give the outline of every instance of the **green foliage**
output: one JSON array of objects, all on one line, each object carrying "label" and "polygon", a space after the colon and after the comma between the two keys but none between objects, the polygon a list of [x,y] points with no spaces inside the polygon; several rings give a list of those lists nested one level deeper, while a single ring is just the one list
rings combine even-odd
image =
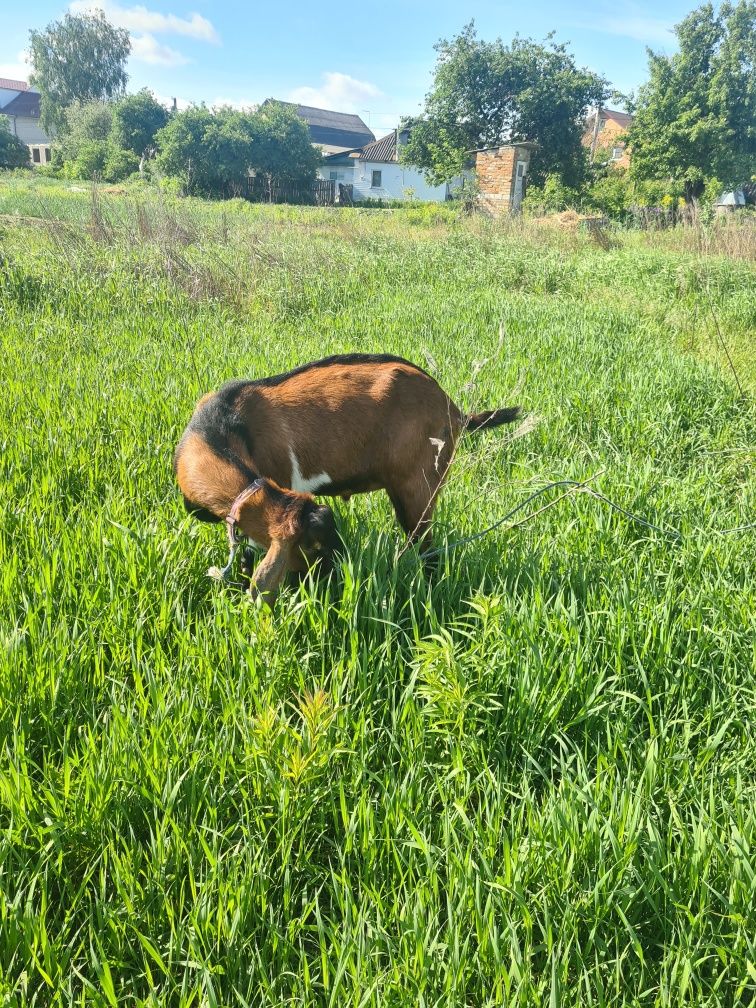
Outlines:
[{"label": "green foliage", "polygon": [[514,139],[532,140],[541,144],[530,168],[535,182],[542,182],[548,174],[557,174],[567,186],[579,185],[585,176],[586,156],[581,141],[582,121],[589,106],[602,102],[607,93],[606,82],[589,70],[578,68],[566,46],[548,39],[544,45],[516,36],[508,46],[498,40],[486,43],[477,37],[472,22],[455,38],[436,43],[438,55],[433,86],[426,100],[423,116],[405,123],[411,130],[408,142],[402,152],[402,161],[422,167],[431,181],[438,184],[460,174],[473,149],[500,145]]},{"label": "green foliage", "polygon": [[158,167],[164,172],[179,179],[187,193],[210,195],[236,195],[242,191],[250,163],[252,141],[248,115],[228,108],[212,111],[203,105],[191,107],[173,116],[164,128],[157,133],[156,140],[159,151],[157,158]]},{"label": "green foliage", "polygon": [[53,132],[64,129],[66,109],[75,102],[84,103],[112,98],[123,92],[127,79],[125,66],[131,46],[128,30],[111,26],[100,9],[90,13],[76,14],[66,13],[62,21],[50,23],[44,31],[30,30],[30,45],[31,59],[34,69],[30,82],[41,92],[41,119],[46,128]]},{"label": "green foliage", "polygon": [[60,172],[63,178],[89,180],[103,178],[106,161],[110,152],[110,147],[107,140],[86,140],[78,145],[75,152],[63,162]]},{"label": "green foliage", "polygon": [[307,126],[291,107],[277,102],[267,102],[257,112],[248,117],[248,130],[252,140],[252,148],[250,165],[256,172],[268,178],[301,185],[313,181],[322,156],[311,143]]},{"label": "green foliage", "polygon": [[321,156],[310,143],[306,125],[293,111],[278,103],[267,103],[265,107],[253,112],[241,112],[228,107],[211,110],[204,106],[194,106],[173,116],[155,138],[159,151],[157,162],[160,169],[168,175],[178,178],[187,193],[222,196],[237,195],[243,191],[250,170],[269,180],[303,184],[313,179]]},{"label": "green foliage", "polygon": [[[720,369],[691,355],[716,346],[709,302],[752,370],[753,265],[647,247],[636,234],[612,251],[536,239],[526,224],[463,218],[409,225],[425,207],[385,213],[98,197],[23,178],[0,183],[0,211],[55,215],[47,227],[3,220],[0,561],[0,998],[15,1008],[80,1005],[433,1008],[732,1008],[754,1004],[756,791],[753,532],[721,536],[716,530],[750,521],[756,507],[756,416]],[[490,525],[549,480],[601,474],[592,486],[662,526],[683,529],[679,545],[582,493],[560,501],[519,528],[501,528],[444,556],[430,580],[412,551],[397,559],[401,538],[383,493],[333,501],[346,546],[333,580],[285,590],[273,614],[207,581],[205,569],[225,556],[225,531],[188,520],[170,473],[170,455],[198,397],[233,376],[263,376],[339,351],[396,352],[422,363],[434,358],[442,385],[467,406],[510,405],[514,394],[543,420],[513,441],[500,431],[463,441],[434,526],[438,546]],[[483,359],[477,392],[464,391]]]},{"label": "green foliage", "polygon": [[116,102],[113,107],[112,141],[115,147],[132,152],[138,158],[154,144],[156,133],[167,124],[169,117],[167,109],[157,101],[151,91],[145,88],[136,93],[125,96]]},{"label": "green foliage", "polygon": [[145,90],[114,103],[101,101],[75,102],[66,110],[64,126],[54,148],[54,164],[64,177],[85,179],[100,178],[110,181],[119,181],[138,170],[141,153],[154,142],[155,132],[168,121],[168,112],[154,100],[150,92]]},{"label": "green foliage", "polygon": [[110,143],[107,152],[103,168],[103,177],[106,181],[115,182],[123,180],[139,170],[139,159],[133,151],[118,147]]},{"label": "green foliage", "polygon": [[585,195],[586,202],[600,211],[607,216],[617,219],[622,219],[633,203],[633,188],[626,169],[620,168],[610,168],[599,176],[587,189]]},{"label": "green foliage", "polygon": [[607,166],[596,173],[594,180],[582,193],[580,202],[583,208],[598,210],[607,216],[620,220],[627,220],[628,212],[634,207],[658,207],[665,209],[675,207],[682,196],[682,187],[674,185],[670,180],[640,180],[633,178],[626,169]]},{"label": "green foliage", "polygon": [[18,168],[27,166],[30,160],[28,148],[11,132],[6,116],[0,115],[0,169]]},{"label": "green foliage", "polygon": [[120,181],[138,169],[139,159],[133,152],[120,148],[114,140],[114,107],[112,103],[99,101],[74,103],[66,110],[65,127],[54,147],[54,169],[67,179],[103,179],[107,181]]},{"label": "green foliage", "polygon": [[559,175],[550,173],[546,178],[542,186],[532,185],[528,186],[522,205],[525,212],[538,213],[551,213],[579,207],[581,200],[580,193],[575,189],[564,185]]},{"label": "green foliage", "polygon": [[55,143],[62,161],[76,160],[83,146],[93,143],[107,143],[110,139],[113,126],[113,107],[111,103],[99,100],[84,102],[74,102],[66,109],[64,122]]},{"label": "green foliage", "polygon": [[690,13],[676,28],[679,51],[671,56],[649,53],[650,80],[640,89],[634,120],[628,133],[632,149],[631,174],[639,180],[669,178],[684,189],[689,200],[702,194],[707,178],[718,177],[725,188],[734,188],[750,178],[756,158],[756,4],[751,0],[739,0],[737,4],[723,3],[717,14],[709,2]]}]

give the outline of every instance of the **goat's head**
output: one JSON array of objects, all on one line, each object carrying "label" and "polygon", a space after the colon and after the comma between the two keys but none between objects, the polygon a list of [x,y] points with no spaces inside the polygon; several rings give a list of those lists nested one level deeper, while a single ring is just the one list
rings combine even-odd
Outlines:
[{"label": "goat's head", "polygon": [[[270,545],[266,554],[252,574],[252,590],[260,593],[271,605],[282,582],[289,573],[302,574],[315,565],[321,573],[329,573],[333,567],[333,557],[340,544],[333,513],[329,506],[315,504],[311,497],[273,487],[272,492],[277,498],[276,507],[281,509],[282,520],[273,522],[270,528]],[[266,492],[271,492],[271,485],[268,481]]]}]

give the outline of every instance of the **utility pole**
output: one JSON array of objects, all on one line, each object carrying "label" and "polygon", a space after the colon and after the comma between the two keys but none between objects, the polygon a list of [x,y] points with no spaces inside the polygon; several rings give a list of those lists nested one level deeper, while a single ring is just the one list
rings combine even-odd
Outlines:
[{"label": "utility pole", "polygon": [[601,106],[599,104],[596,109],[593,133],[591,145],[590,162],[593,163],[595,159],[595,153],[597,145],[599,129],[600,129]]}]

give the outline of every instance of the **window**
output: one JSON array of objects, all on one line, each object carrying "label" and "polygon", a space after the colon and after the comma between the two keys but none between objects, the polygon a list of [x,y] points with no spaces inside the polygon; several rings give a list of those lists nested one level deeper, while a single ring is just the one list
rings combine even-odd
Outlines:
[{"label": "window", "polygon": [[600,117],[599,122],[599,130],[605,129],[604,128],[606,124],[606,119]]},{"label": "window", "polygon": [[49,147],[45,147],[47,148],[44,148],[45,158],[45,162],[48,163],[51,161],[51,151]]},{"label": "window", "polygon": [[624,154],[624,148],[621,146],[616,146],[612,148],[612,153],[611,160],[618,160],[622,158]]},{"label": "window", "polygon": [[329,174],[329,179],[334,181],[338,179],[338,173],[335,171],[330,171]]},{"label": "window", "polygon": [[382,172],[379,170],[373,170],[372,175],[371,188],[381,188],[382,184]]},{"label": "window", "polygon": [[40,155],[40,150],[37,146],[32,149],[32,158],[33,162],[38,164],[41,160]]}]

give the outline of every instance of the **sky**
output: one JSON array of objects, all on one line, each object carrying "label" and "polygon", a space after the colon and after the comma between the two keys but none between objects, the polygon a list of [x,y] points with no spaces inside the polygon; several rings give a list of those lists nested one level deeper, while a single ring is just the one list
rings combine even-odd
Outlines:
[{"label": "sky", "polygon": [[568,44],[578,63],[600,73],[621,93],[636,89],[647,78],[646,46],[666,54],[675,50],[672,28],[701,0],[660,0],[656,3],[627,0],[587,0],[571,6],[557,0],[542,0],[532,3],[468,0],[467,5],[445,0],[358,0],[350,4],[290,0],[286,3],[194,0],[155,0],[133,5],[126,0],[76,0],[66,3],[31,0],[25,4],[7,3],[0,24],[0,76],[25,79],[30,71],[25,59],[29,28],[41,29],[67,12],[101,8],[110,21],[129,30],[133,46],[128,65],[130,91],[147,86],[163,101],[176,97],[180,108],[192,102],[249,106],[271,97],[360,115],[378,137],[393,129],[402,115],[418,114],[432,82],[436,40],[454,36],[472,18],[481,38],[510,40],[515,34],[541,40],[553,31],[557,40]]}]

